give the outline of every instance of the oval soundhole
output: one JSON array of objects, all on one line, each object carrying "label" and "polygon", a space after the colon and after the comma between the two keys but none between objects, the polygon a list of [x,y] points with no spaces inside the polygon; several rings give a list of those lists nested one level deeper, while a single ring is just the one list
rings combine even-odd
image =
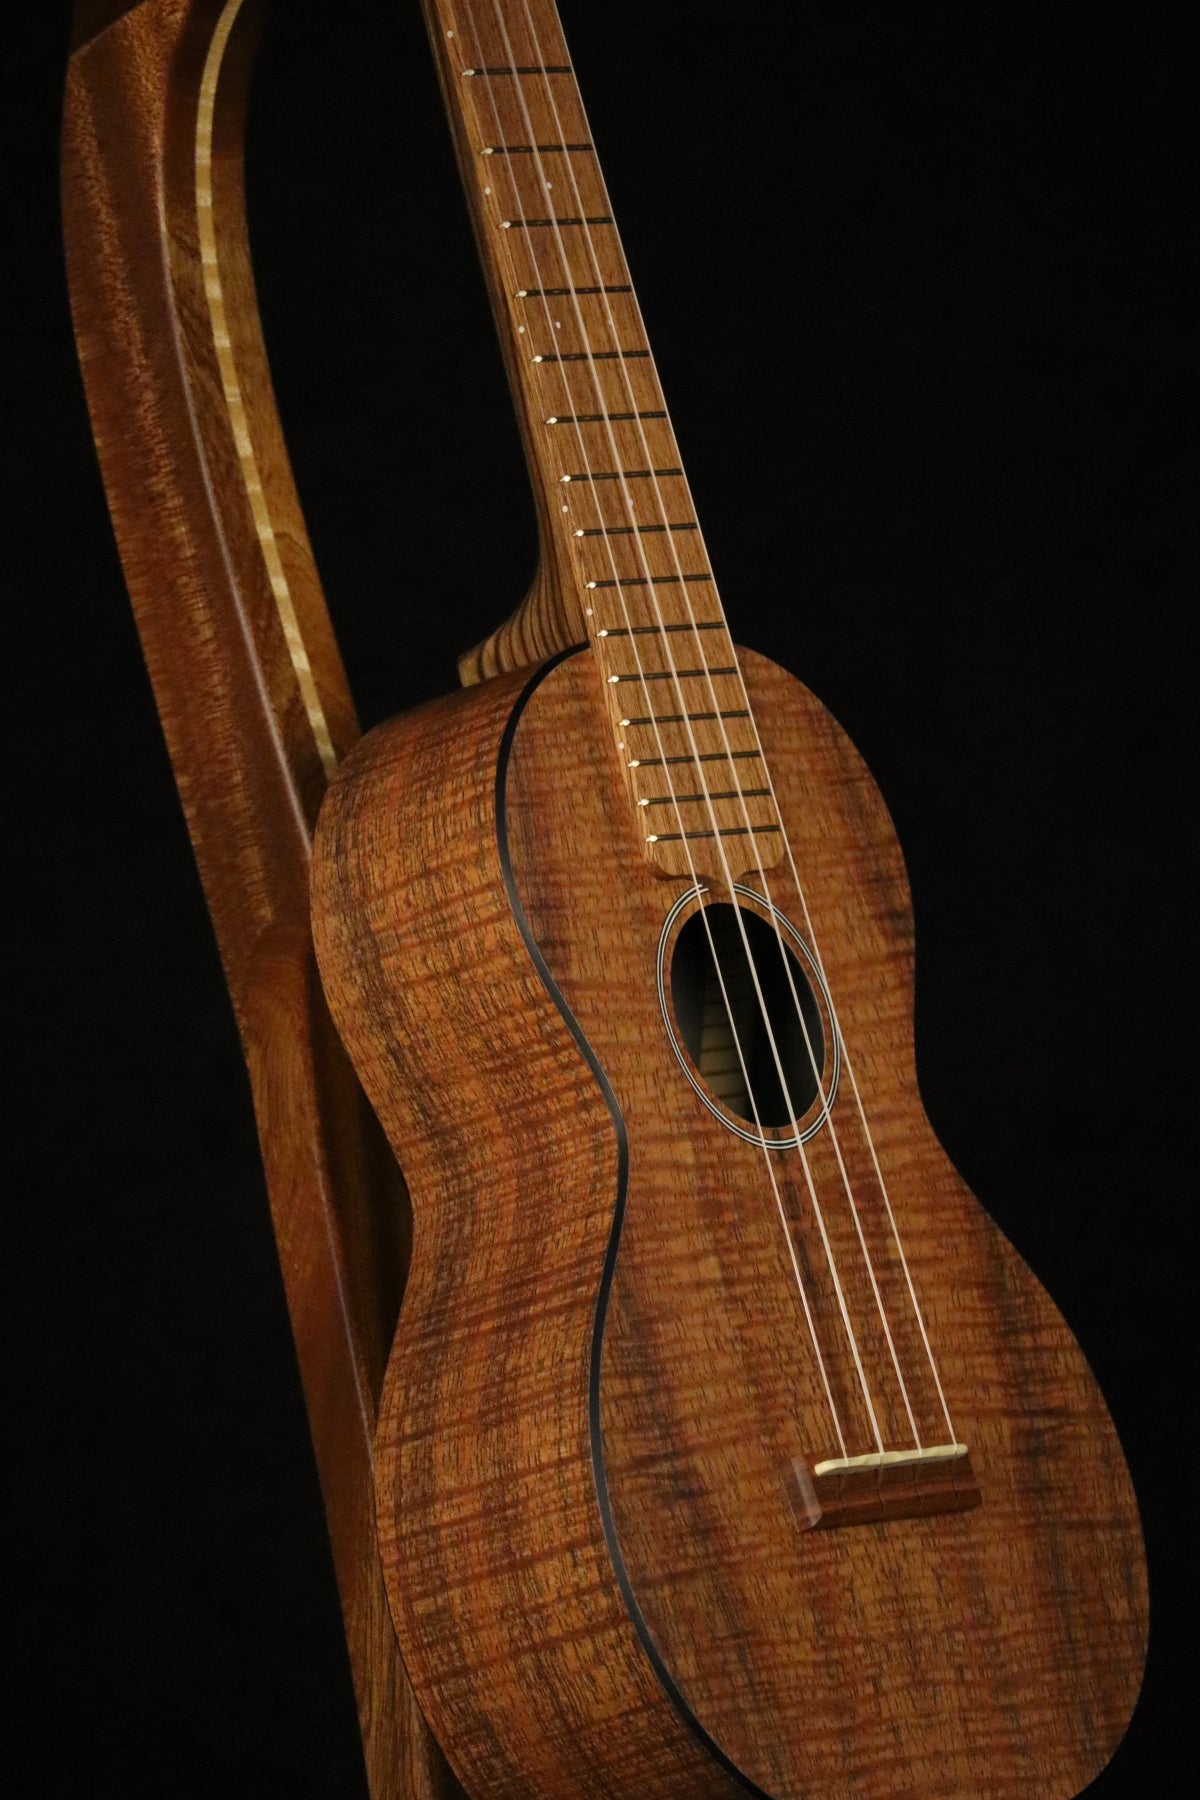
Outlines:
[{"label": "oval soundhole", "polygon": [[741,1118],[771,1130],[800,1122],[818,1098],[825,1065],[825,1035],[818,998],[785,933],[756,912],[727,903],[714,903],[696,910],[683,924],[676,939],[670,965],[671,999],[680,1037],[693,1066],[719,1104]]}]

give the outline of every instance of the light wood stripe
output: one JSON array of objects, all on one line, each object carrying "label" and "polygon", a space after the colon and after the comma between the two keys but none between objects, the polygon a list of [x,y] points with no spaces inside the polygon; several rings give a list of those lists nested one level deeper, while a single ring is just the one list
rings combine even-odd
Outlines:
[{"label": "light wood stripe", "polygon": [[226,47],[244,0],[228,0],[211,40],[200,89],[196,129],[196,208],[205,291],[222,385],[244,483],[295,675],[323,768],[329,777],[336,771],[338,760],[280,554],[251,438],[230,334],[221,279],[213,205],[212,151],[215,98]]}]

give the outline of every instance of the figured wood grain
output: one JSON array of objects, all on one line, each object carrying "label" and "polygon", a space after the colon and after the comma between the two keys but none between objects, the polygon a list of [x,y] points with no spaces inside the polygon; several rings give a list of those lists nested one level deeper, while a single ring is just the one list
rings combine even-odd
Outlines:
[{"label": "figured wood grain", "polygon": [[[425,1710],[467,1790],[481,1795],[733,1794],[664,1707],[612,1587],[596,1516],[587,1421],[588,1345],[611,1214],[617,1158],[603,1102],[525,954],[503,884],[494,829],[495,752],[523,676],[508,674],[431,705],[372,735],[323,814],[314,862],[314,931],[330,1006],[376,1111],[405,1141],[409,1186],[428,1203],[414,1212],[414,1254],[377,1442],[380,1542],[407,1667]],[[454,792],[456,805],[412,814],[417,833],[401,858],[391,831],[398,795],[418,796]],[[416,870],[421,901],[396,908],[393,882],[407,889]],[[401,1482],[417,1502],[411,1515],[393,1503]]]},{"label": "figured wood grain", "polygon": [[[747,666],[816,931],[958,1435],[969,1444],[983,1502],[976,1510],[815,1532],[800,1529],[788,1491],[793,1460],[838,1455],[762,1157],[700,1103],[671,1049],[655,983],[656,957],[672,903],[687,891],[646,870],[604,729],[604,706],[586,655],[562,661],[520,701],[521,677],[508,674],[372,733],[348,761],[322,813],[313,867],[317,949],[332,1010],[371,1100],[410,1173],[414,1207],[413,1270],[384,1390],[377,1457],[381,1540],[394,1615],[416,1691],[469,1788],[490,1796],[725,1795],[1067,1799],[1103,1766],[1129,1719],[1144,1659],[1147,1592],[1136,1508],[1118,1443],[1084,1359],[1047,1296],[948,1164],[922,1113],[913,1064],[911,918],[903,866],[879,794],[847,740],[805,689],[756,657]],[[831,1140],[836,1126],[924,1442],[944,1441],[945,1424],[846,1086],[808,1151],[887,1444],[903,1446],[906,1412],[838,1182]],[[874,1447],[795,1153],[777,1164],[850,1455]],[[800,900],[778,876],[771,896],[795,924]]]},{"label": "figured wood grain", "polygon": [[205,0],[86,0],[77,7],[64,115],[62,203],[76,335],[101,467],[130,594],[249,1066],[272,1212],[336,1567],[371,1791],[376,1800],[446,1800],[458,1790],[412,1699],[390,1625],[374,1537],[372,1445],[377,1399],[406,1269],[408,1205],[402,1180],[329,1023],[313,970],[307,895],[311,829],[332,765],[357,738],[357,724],[290,473],[261,338],[245,232],[241,128],[258,6]]}]

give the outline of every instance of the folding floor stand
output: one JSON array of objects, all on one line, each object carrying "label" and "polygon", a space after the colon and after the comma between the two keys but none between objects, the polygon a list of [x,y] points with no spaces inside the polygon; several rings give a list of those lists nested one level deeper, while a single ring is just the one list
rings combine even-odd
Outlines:
[{"label": "folding floor stand", "polygon": [[63,201],[72,305],[92,423],[122,561],[249,1068],[272,1213],[330,1532],[373,1800],[460,1800],[462,1793],[423,1722],[404,1675],[388,1613],[375,1541],[371,1472],[375,1410],[406,1271],[408,1206],[402,1179],[328,1021],[315,972],[307,913],[310,833],[328,777],[358,734],[354,712],[293,484],[264,354],[246,242],[242,177],[242,124],[258,0],[77,0],[64,120]]}]

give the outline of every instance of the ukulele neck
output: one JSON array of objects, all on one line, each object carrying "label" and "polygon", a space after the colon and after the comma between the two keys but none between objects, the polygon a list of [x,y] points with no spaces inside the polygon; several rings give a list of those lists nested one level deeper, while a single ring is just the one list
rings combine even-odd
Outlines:
[{"label": "ukulele neck", "polygon": [[644,853],[666,875],[738,874],[772,866],[783,852],[779,819],[734,651],[556,8],[549,0],[429,0],[430,27],[521,421],[541,524],[546,578],[564,642],[588,640],[596,654]]}]

